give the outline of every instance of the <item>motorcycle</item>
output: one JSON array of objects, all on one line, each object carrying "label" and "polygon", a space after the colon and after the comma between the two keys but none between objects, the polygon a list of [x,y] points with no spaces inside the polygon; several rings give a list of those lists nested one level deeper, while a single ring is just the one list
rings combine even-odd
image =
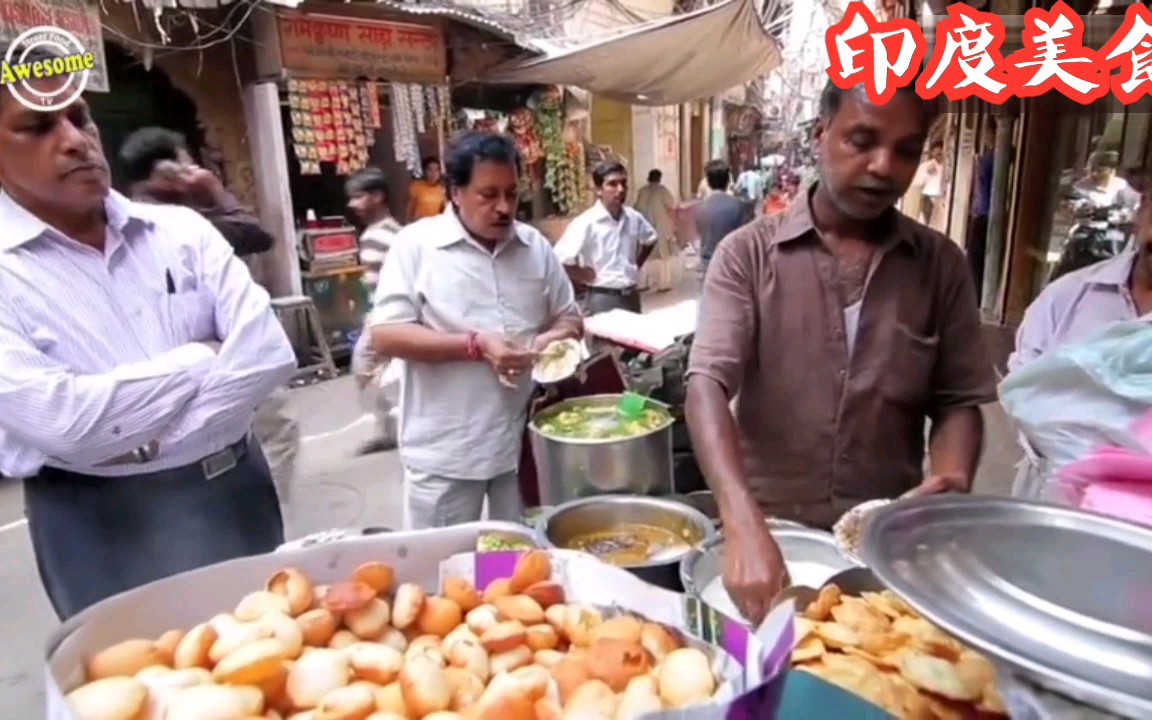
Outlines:
[{"label": "motorcycle", "polygon": [[1067,201],[1074,221],[1063,244],[1060,257],[1050,277],[1050,282],[1068,273],[1113,257],[1124,251],[1132,234],[1135,213],[1133,209],[1118,202],[1107,205],[1102,205],[1090,198],[1078,194]]}]

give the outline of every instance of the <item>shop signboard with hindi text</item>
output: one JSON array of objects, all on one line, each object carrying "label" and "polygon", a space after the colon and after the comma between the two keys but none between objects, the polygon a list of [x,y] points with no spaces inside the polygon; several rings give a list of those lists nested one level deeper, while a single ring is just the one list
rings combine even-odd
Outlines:
[{"label": "shop signboard with hindi text", "polygon": [[414,81],[442,81],[447,71],[445,40],[440,28],[419,25],[363,19],[283,13],[277,16],[278,34],[282,67],[290,76],[347,79],[361,78]]},{"label": "shop signboard with hindi text", "polygon": [[86,91],[109,92],[108,73],[98,6],[83,0],[1,0],[0,5],[0,56],[15,39],[33,28],[53,28],[62,30],[72,35],[84,50],[93,54],[94,64],[87,81]]}]

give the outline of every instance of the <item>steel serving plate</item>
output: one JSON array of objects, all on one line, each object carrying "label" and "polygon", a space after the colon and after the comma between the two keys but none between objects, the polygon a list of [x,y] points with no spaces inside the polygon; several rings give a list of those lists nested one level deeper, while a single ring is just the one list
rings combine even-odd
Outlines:
[{"label": "steel serving plate", "polygon": [[1084,704],[1131,718],[1152,718],[1152,554],[1152,529],[1068,508],[1007,498],[950,495],[913,499],[880,508],[871,515],[862,546],[864,560],[880,580],[926,618],[1035,683]]}]

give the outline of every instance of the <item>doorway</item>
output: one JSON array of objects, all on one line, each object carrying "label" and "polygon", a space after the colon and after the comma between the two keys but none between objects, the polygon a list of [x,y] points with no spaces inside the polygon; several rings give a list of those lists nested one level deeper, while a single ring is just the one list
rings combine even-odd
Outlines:
[{"label": "doorway", "polygon": [[174,87],[164,72],[155,68],[147,70],[139,60],[115,43],[107,42],[105,49],[111,91],[106,93],[88,93],[86,97],[96,124],[100,130],[102,144],[112,172],[113,187],[125,193],[127,184],[118,156],[118,150],[129,134],[143,127],[160,126],[182,133],[187,139],[192,156],[199,158],[204,141],[197,123],[197,110],[194,102],[186,94]]}]

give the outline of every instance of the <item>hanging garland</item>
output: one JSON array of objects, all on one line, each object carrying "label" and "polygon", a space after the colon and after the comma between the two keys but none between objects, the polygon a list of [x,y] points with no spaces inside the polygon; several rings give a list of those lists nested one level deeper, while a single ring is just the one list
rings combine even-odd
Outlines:
[{"label": "hanging garland", "polygon": [[[545,160],[545,186],[549,191],[558,211],[563,215],[570,214],[582,204],[582,190],[583,162],[575,163],[576,157],[565,135],[565,123],[563,113],[563,94],[559,88],[551,87],[542,92],[538,100],[536,115],[536,124]],[[582,144],[578,154],[583,155]]]}]

